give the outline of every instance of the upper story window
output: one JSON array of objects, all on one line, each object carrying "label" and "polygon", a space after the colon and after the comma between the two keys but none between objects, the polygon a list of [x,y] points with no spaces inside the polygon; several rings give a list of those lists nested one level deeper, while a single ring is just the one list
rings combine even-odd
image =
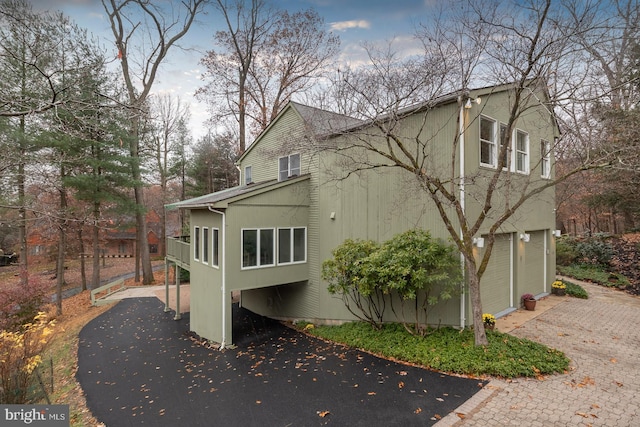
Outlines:
[{"label": "upper story window", "polygon": [[496,130],[497,124],[495,121],[486,117],[480,117],[480,165],[496,168],[497,164],[496,162],[497,144],[496,138],[497,134]]},{"label": "upper story window", "polygon": [[253,182],[252,173],[252,166],[246,166],[244,169],[244,181],[245,185],[248,185]]},{"label": "upper story window", "polygon": [[[510,145],[510,141],[503,155],[503,169],[508,170],[510,167],[511,149]],[[500,125],[500,134],[498,148],[499,153],[502,149],[502,145],[504,142],[507,135],[507,125],[502,123]]]},{"label": "upper story window", "polygon": [[279,158],[279,173],[278,177],[279,181],[285,180],[291,177],[300,175],[300,154],[294,154],[287,156]]},{"label": "upper story window", "polygon": [[515,145],[515,168],[516,172],[523,173],[529,173],[529,135],[525,132],[520,130],[516,130]]},{"label": "upper story window", "polygon": [[550,178],[551,156],[551,147],[549,141],[541,140],[540,144],[541,154],[541,178]]}]

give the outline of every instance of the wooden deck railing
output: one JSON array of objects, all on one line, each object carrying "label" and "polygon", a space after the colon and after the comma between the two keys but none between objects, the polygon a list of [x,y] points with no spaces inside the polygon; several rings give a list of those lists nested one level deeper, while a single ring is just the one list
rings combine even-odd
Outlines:
[{"label": "wooden deck railing", "polygon": [[167,259],[172,262],[174,262],[180,267],[189,270],[190,262],[190,245],[188,240],[190,236],[184,236],[176,238],[167,238]]}]

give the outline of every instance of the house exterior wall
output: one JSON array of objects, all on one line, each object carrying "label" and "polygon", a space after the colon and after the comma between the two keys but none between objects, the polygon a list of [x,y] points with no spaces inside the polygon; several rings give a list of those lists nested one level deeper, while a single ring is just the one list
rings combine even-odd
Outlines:
[{"label": "house exterior wall", "polygon": [[[493,314],[501,314],[520,307],[520,297],[523,293],[542,294],[549,291],[555,276],[555,239],[552,232],[555,227],[555,191],[553,186],[525,202],[508,221],[501,226],[490,265],[480,283],[484,311]],[[531,189],[545,184],[554,177],[554,160],[552,151],[550,158],[550,173],[547,179],[542,177],[542,159],[540,145],[542,139],[552,143],[558,132],[553,118],[547,109],[539,104],[539,99],[545,99],[545,93],[539,92],[529,100],[532,108],[525,111],[514,125],[515,129],[527,132],[529,142],[529,174],[522,174],[517,172],[505,173],[497,186],[492,205],[497,207],[488,213],[489,220],[478,234],[483,237],[498,214],[504,212],[504,207],[515,203],[524,185]],[[482,201],[487,191],[484,184],[496,170],[480,166],[480,123],[473,117],[485,116],[499,123],[506,123],[508,111],[505,107],[511,104],[509,90],[482,97],[482,104],[473,104],[469,113],[465,141],[466,145],[465,168],[467,201],[466,211],[469,218],[475,218],[482,213]],[[511,274],[507,283],[495,278],[505,279],[506,275],[500,271],[508,267]],[[466,318],[471,319],[471,304],[468,298],[466,304]],[[501,258],[509,248],[512,256],[508,259],[510,266]],[[529,234],[530,242],[525,242],[519,237],[523,234]],[[503,305],[507,293],[511,296],[508,307]],[[479,249],[478,255],[482,255],[483,249]]]},{"label": "house exterior wall", "polygon": [[[231,202],[227,207],[211,211],[207,209],[192,209],[190,218],[192,242],[190,260],[191,282],[191,329],[199,335],[222,343],[223,331],[228,343],[232,339],[230,303],[232,291],[266,287],[294,282],[305,282],[308,278],[308,262],[257,268],[242,269],[242,252],[241,233],[244,228],[272,228],[277,231],[278,227],[308,227],[308,180],[298,180],[297,182],[269,191]],[[195,260],[194,242],[197,229],[201,236],[203,228],[219,230],[219,267],[214,266],[212,262],[212,251],[209,252],[209,262],[205,264],[200,253],[199,260]],[[229,308],[224,314],[226,321],[222,321],[223,314],[221,308],[225,301]],[[268,300],[260,298],[256,303],[270,304]],[[212,245],[212,234],[210,230],[209,235],[209,245]],[[222,216],[220,212],[225,212],[224,229]],[[223,274],[225,282],[223,294]],[[225,255],[223,265],[223,251]]]},{"label": "house exterior wall", "polygon": [[[251,166],[253,182],[260,182],[278,178],[278,158],[290,154],[295,154],[300,151],[294,147],[299,146],[299,142],[304,136],[304,124],[298,113],[292,108],[287,108],[279,118],[269,126],[269,129],[265,132],[250,146],[241,163],[241,182],[245,184],[245,166]],[[309,157],[307,152],[301,152],[301,174],[309,174]]]},{"label": "house exterior wall", "polygon": [[[282,318],[300,318],[325,322],[354,320],[340,299],[330,295],[321,276],[322,262],[331,257],[331,251],[348,238],[370,239],[382,242],[407,229],[418,228],[428,230],[433,237],[448,240],[450,236],[432,200],[413,174],[399,168],[384,168],[348,174],[336,154],[329,151],[314,153],[310,147],[305,148],[304,123],[293,107],[286,109],[241,159],[241,171],[250,164],[254,183],[278,179],[278,156],[301,153],[301,172],[309,177],[267,192],[257,191],[251,195],[229,200],[219,207],[225,211],[226,295],[220,292],[222,276],[219,270],[192,262],[192,297],[198,300],[192,307],[192,326],[197,333],[215,340],[221,333],[218,326],[212,326],[220,316],[212,308],[224,303],[231,290],[242,290],[242,306],[260,314]],[[552,187],[521,206],[513,217],[502,225],[498,231],[492,259],[481,281],[481,291],[485,312],[501,315],[519,306],[520,295],[525,292],[540,294],[548,291],[555,274],[554,192]],[[423,167],[436,174],[455,191],[459,191],[460,169],[458,130],[461,106],[453,100],[434,109],[407,117],[396,126],[409,145],[418,133],[426,144]],[[482,212],[488,181],[496,170],[480,165],[480,115],[489,117],[499,123],[506,120],[509,92],[473,93],[483,97],[482,103],[463,110],[464,145],[465,210],[471,222]],[[274,228],[280,227],[307,227],[307,263],[242,269],[242,230],[248,228]],[[525,185],[531,188],[548,182],[540,176],[540,139],[552,141],[557,132],[552,118],[543,106],[538,106],[526,112],[515,124],[515,128],[527,132],[529,140],[528,157],[529,174],[504,173],[497,186],[488,223],[492,223],[504,206],[514,203],[513,195]],[[467,293],[431,308],[427,322],[467,326],[471,315],[471,305]],[[192,212],[192,225],[213,227],[212,221],[221,221],[221,215],[206,211]],[[331,136],[330,144],[349,146],[353,134]],[[486,248],[478,247],[476,252],[479,261]],[[450,218],[454,218],[453,207],[445,207]],[[486,236],[486,226],[478,232],[478,237]],[[376,131],[366,128],[369,139]],[[530,237],[527,243],[519,237],[525,234]]]},{"label": "house exterior wall", "polygon": [[[206,210],[191,210],[190,218],[191,234],[190,277],[190,329],[201,336],[222,343],[223,330],[222,314],[221,310],[223,295],[221,291],[222,277],[222,269],[218,267],[213,267],[211,263],[211,256],[208,264],[195,260],[194,253],[195,232],[196,228],[201,232],[202,228],[216,228],[222,231],[222,216]],[[229,326],[226,336],[231,336],[231,330]],[[229,308],[228,325],[231,320]]]},{"label": "house exterior wall", "polygon": [[[313,319],[351,320],[352,316],[339,298],[330,296],[321,277],[321,263],[331,257],[331,250],[348,238],[370,239],[383,241],[410,228],[422,228],[430,231],[433,236],[447,240],[449,235],[426,192],[420,188],[412,175],[398,169],[362,172],[343,180],[339,178],[346,175],[331,153],[325,152],[315,158],[316,166],[311,169],[310,193],[311,199],[308,236],[309,242],[309,280],[304,292],[295,287],[296,296],[288,301],[282,289],[263,289],[260,298],[279,301],[277,310],[261,311],[265,314]],[[545,287],[553,280],[555,269],[555,251],[550,230],[554,227],[553,190],[547,190],[534,201],[525,203],[518,213],[500,229],[502,236],[498,256],[509,255],[509,260],[494,260],[481,283],[487,309],[497,314],[518,306],[522,292],[538,294],[548,291]],[[401,125],[408,139],[421,131],[421,140],[429,142],[430,151],[424,166],[446,178],[453,162],[457,172],[460,164],[453,159],[460,147],[453,143],[456,139],[460,107],[456,101],[427,112],[426,120],[421,113],[408,118]],[[493,170],[484,171],[479,167],[480,159],[478,114],[485,114],[500,122],[505,120],[504,106],[509,104],[508,91],[487,96],[480,105],[474,104],[472,111],[465,111],[467,124],[465,132],[465,176],[469,179],[466,186],[466,211],[471,218],[480,213],[481,205],[477,202],[486,191],[479,176],[489,177]],[[526,176],[515,175],[513,187],[539,180],[540,151],[536,142],[542,139],[553,140],[554,131],[549,114],[539,107],[524,115],[514,127],[529,133],[529,151],[530,173]],[[455,298],[432,309],[429,319],[446,324],[458,324],[460,320],[460,300]],[[498,189],[494,205],[501,207],[509,199]],[[471,318],[469,295],[463,295],[466,300],[464,318]],[[525,232],[531,235],[528,247],[519,241],[519,235]],[[348,144],[348,136],[335,137],[335,144]],[[264,178],[275,178],[276,170]],[[506,265],[509,273],[505,275],[502,270]]]}]

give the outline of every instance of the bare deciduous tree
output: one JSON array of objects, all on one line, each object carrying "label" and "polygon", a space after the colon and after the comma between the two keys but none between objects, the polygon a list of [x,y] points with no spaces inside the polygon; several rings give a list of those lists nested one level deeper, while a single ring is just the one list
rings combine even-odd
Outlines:
[{"label": "bare deciduous tree", "polygon": [[182,157],[185,147],[185,142],[190,139],[186,125],[189,121],[190,113],[188,105],[182,103],[181,98],[175,98],[169,95],[158,95],[150,99],[151,108],[150,121],[148,125],[150,129],[146,138],[145,144],[151,152],[151,159],[157,182],[161,188],[160,213],[161,221],[160,254],[165,256],[166,214],[163,205],[169,203],[167,192],[169,182],[173,179],[180,177]]},{"label": "bare deciduous tree", "polygon": [[[145,0],[102,0],[103,7],[107,13],[118,52],[118,58],[128,95],[131,112],[129,125],[130,139],[130,155],[135,161],[132,168],[132,176],[136,184],[134,190],[136,203],[137,245],[136,255],[142,262],[143,284],[151,284],[154,279],[151,265],[144,209],[143,186],[139,159],[141,118],[144,113],[144,107],[160,68],[168,53],[187,33],[196,17],[202,10],[206,0],[185,0],[179,4],[170,2],[157,5]],[[136,281],[139,281],[139,269],[136,261]]]},{"label": "bare deciduous tree", "polygon": [[226,19],[227,29],[216,33],[217,50],[209,50],[201,62],[207,69],[204,77],[210,82],[198,91],[198,95],[207,101],[214,112],[213,120],[217,121],[231,114],[238,125],[239,154],[245,152],[248,134],[256,134],[265,129],[294,94],[303,92],[323,73],[330,60],[337,54],[339,43],[338,37],[326,31],[321,17],[313,9],[292,13],[271,9],[264,0],[253,0],[249,3],[241,0],[236,0],[230,3],[218,0],[218,7]]}]

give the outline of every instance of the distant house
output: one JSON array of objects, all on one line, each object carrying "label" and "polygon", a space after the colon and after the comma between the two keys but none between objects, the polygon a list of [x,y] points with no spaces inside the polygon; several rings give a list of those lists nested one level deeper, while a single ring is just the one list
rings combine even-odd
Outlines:
[{"label": "distant house", "polygon": [[[367,122],[290,102],[237,162],[242,173],[240,186],[166,206],[190,212],[190,241],[169,240],[167,262],[190,270],[191,300],[190,326],[193,331],[205,338],[224,344],[233,343],[231,323],[231,291],[239,291],[241,306],[263,315],[283,319],[305,319],[316,322],[340,322],[354,319],[341,300],[330,295],[321,276],[321,262],[331,257],[331,250],[348,238],[386,240],[407,229],[419,227],[430,231],[433,236],[447,239],[449,235],[430,200],[404,172],[391,168],[359,173],[341,181],[332,181],[332,171],[342,168],[335,153],[300,149],[308,141],[320,140],[339,147],[353,137],[376,139],[375,132]],[[485,312],[501,315],[517,308],[521,293],[545,294],[555,274],[554,193],[552,187],[525,204],[514,218],[499,230],[490,263],[482,280],[482,299]],[[464,110],[466,119],[463,173],[477,178],[469,181],[463,191],[482,191],[483,177],[496,170],[498,141],[509,112],[509,87],[493,87],[470,92],[473,98],[482,97],[482,105],[460,105],[458,92],[430,104],[426,122],[425,110],[417,106],[402,120],[409,142],[418,128],[427,137],[432,136],[433,155],[429,167],[449,167],[459,126],[457,119]],[[553,117],[541,103],[530,107],[516,123],[509,166],[511,179],[546,180],[553,175],[553,155],[546,150],[558,133]],[[465,327],[471,318],[468,293],[435,307],[432,316],[443,324]],[[465,208],[472,212],[483,209],[473,197],[467,197]],[[478,242],[477,249],[479,256],[486,249]],[[545,91],[540,91],[535,99],[545,99]]]},{"label": "distant house", "polygon": [[58,248],[50,242],[51,237],[45,230],[45,234],[38,229],[29,231],[27,238],[28,255],[30,262],[40,262],[47,261],[56,256],[55,250]]},{"label": "distant house", "polygon": [[[136,233],[135,219],[131,218],[125,226],[115,227],[107,229],[104,235],[104,256],[109,257],[131,257],[135,256],[136,244],[137,238]],[[161,221],[159,216],[154,210],[149,210],[146,215],[147,227],[147,233],[150,255],[155,256],[160,255],[160,245]]]}]

